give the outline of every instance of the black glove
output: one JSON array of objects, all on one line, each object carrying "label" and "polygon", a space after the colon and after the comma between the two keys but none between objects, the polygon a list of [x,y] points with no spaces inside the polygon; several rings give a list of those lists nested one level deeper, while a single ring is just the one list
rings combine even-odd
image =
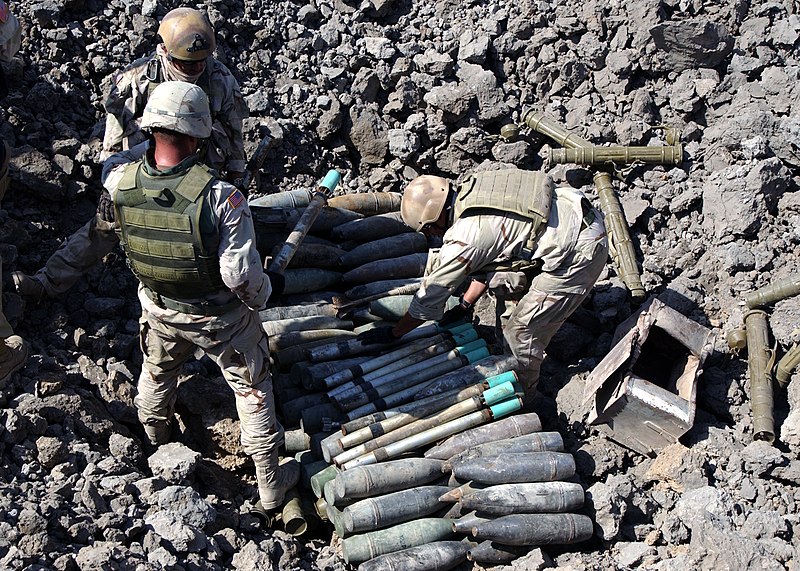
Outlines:
[{"label": "black glove", "polygon": [[106,222],[111,223],[115,223],[115,216],[114,203],[109,192],[104,188],[100,195],[98,206],[96,211],[100,218]]},{"label": "black glove", "polygon": [[362,332],[357,336],[357,340],[366,345],[368,344],[389,343],[397,340],[393,333],[393,326],[381,326],[383,327],[378,327]]},{"label": "black glove", "polygon": [[472,321],[473,310],[474,304],[464,301],[462,298],[459,304],[445,312],[443,316],[438,323],[441,326],[446,326],[457,322],[463,319],[468,322]]},{"label": "black glove", "polygon": [[272,290],[270,297],[271,298],[278,296],[282,294],[285,288],[285,278],[283,274],[272,271],[267,271],[266,273],[269,278]]}]

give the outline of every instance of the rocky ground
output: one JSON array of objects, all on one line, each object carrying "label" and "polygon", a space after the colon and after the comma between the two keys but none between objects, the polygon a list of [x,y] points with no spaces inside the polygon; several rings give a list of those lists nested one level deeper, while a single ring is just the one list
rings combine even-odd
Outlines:
[{"label": "rocky ground", "polygon": [[[647,291],[718,334],[699,383],[696,425],[682,440],[651,459],[629,451],[583,423],[583,379],[609,350],[613,329],[634,310],[610,265],[585,307],[594,318],[570,321],[551,345],[543,373],[540,411],[547,428],[560,430],[577,459],[596,523],[596,539],[571,549],[537,549],[510,568],[798,569],[800,481],[800,387],[797,378],[776,394],[776,445],[753,441],[745,353],[734,354],[723,341],[727,332],[743,324],[742,294],[796,271],[800,247],[800,19],[794,1],[644,0],[549,2],[363,0],[275,1],[227,0],[203,3],[218,33],[218,56],[237,76],[253,115],[246,124],[247,149],[252,150],[262,132],[283,133],[260,176],[259,194],[309,186],[330,167],[345,173],[346,191],[397,190],[419,172],[456,176],[489,160],[540,169],[547,141],[532,133],[511,144],[499,139],[500,128],[531,106],[597,143],[645,144],[661,141],[648,125],[667,124],[682,128],[686,159],[678,168],[638,168],[617,185],[642,264]],[[132,406],[133,384],[140,366],[134,281],[120,252],[111,255],[65,296],[23,308],[22,300],[6,288],[2,306],[33,349],[26,367],[0,388],[0,563],[3,569],[345,569],[324,530],[303,541],[260,529],[246,509],[254,493],[247,460],[237,450],[229,396],[206,358],[190,364],[179,407],[193,449],[179,443],[162,455],[146,458]],[[97,200],[103,95],[109,74],[153,49],[158,20],[179,1],[45,0],[12,4],[25,29],[21,52],[5,69],[12,86],[0,132],[13,148],[12,185],[0,212],[0,241],[5,283],[11,270],[35,271],[71,232],[90,218]],[[768,309],[779,353],[798,340],[799,299],[787,299]],[[551,174],[584,189],[596,201],[587,170],[559,167]],[[192,431],[192,422],[215,430]]]}]

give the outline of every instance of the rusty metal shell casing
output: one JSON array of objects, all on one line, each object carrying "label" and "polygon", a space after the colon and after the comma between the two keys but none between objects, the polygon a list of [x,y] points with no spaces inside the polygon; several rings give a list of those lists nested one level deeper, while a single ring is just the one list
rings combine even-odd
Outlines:
[{"label": "rusty metal shell casing", "polygon": [[442,476],[443,461],[423,458],[411,458],[394,460],[380,464],[360,467],[338,473],[333,481],[332,497],[327,499],[334,505],[339,505],[344,499],[358,499],[372,497],[390,493],[416,486],[424,485],[434,481]]},{"label": "rusty metal shell casing", "polygon": [[746,294],[745,299],[746,304],[749,309],[754,309],[766,306],[792,296],[800,294],[800,274],[794,274],[777,280],[771,284],[758,289]]},{"label": "rusty metal shell casing", "polygon": [[402,195],[396,192],[366,192],[340,195],[332,198],[328,201],[329,206],[339,208],[356,212],[364,216],[371,216],[389,213],[399,211]]},{"label": "rusty metal shell casing", "polygon": [[528,546],[576,543],[590,539],[594,532],[592,520],[587,516],[575,514],[515,514],[505,516],[476,525],[472,530],[473,537],[480,540],[489,540],[506,545],[519,546]]},{"label": "rusty metal shell casing", "polygon": [[750,382],[750,399],[753,418],[753,439],[766,441],[772,443],[775,437],[773,412],[774,406],[772,371],[775,357],[774,350],[770,347],[769,338],[769,328],[767,314],[761,310],[751,310],[745,314],[744,319],[747,336],[748,358],[748,367]]},{"label": "rusty metal shell casing", "polygon": [[499,440],[510,438],[541,431],[541,421],[535,413],[518,414],[490,424],[471,429],[455,435],[438,445],[425,452],[425,457],[445,460],[476,445]]},{"label": "rusty metal shell casing", "polygon": [[362,563],[357,571],[447,571],[457,566],[466,560],[466,552],[475,544],[462,541],[438,541],[386,554]]},{"label": "rusty metal shell casing", "polygon": [[343,540],[342,545],[343,556],[346,562],[352,564],[357,564],[387,553],[398,551],[407,548],[447,539],[453,536],[452,527],[452,520],[441,518],[422,518],[409,522],[403,523],[387,529],[367,533],[350,537]]},{"label": "rusty metal shell casing", "polygon": [[550,160],[557,164],[603,165],[611,163],[619,165],[628,165],[636,163],[650,164],[677,165],[681,164],[683,155],[683,148],[681,144],[657,146],[597,146],[556,149],[550,150]]},{"label": "rusty metal shell casing", "polygon": [[448,505],[438,498],[450,488],[446,486],[421,486],[361,500],[342,509],[344,537],[356,533],[374,530],[394,525],[429,515]]},{"label": "rusty metal shell casing", "polygon": [[475,510],[483,515],[500,516],[518,513],[560,513],[569,512],[580,509],[584,503],[584,491],[581,485],[576,483],[555,481],[551,482],[505,484],[493,486],[480,490],[476,490],[462,497],[460,501],[463,510]]},{"label": "rusty metal shell casing", "polygon": [[572,454],[557,452],[531,452],[529,453],[509,453],[496,457],[470,459],[452,464],[452,473],[460,481],[470,480],[494,485],[508,483],[547,482],[566,479],[575,474],[575,463]]},{"label": "rusty metal shell casing", "polygon": [[331,229],[331,236],[335,239],[345,241],[353,241],[364,243],[405,233],[414,232],[411,228],[404,223],[399,211],[386,214],[371,216],[344,223]]}]

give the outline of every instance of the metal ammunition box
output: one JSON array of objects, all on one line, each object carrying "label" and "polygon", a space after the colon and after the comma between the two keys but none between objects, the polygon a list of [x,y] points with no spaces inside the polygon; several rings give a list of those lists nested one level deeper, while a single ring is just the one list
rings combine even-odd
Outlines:
[{"label": "metal ammunition box", "polygon": [[588,424],[601,425],[611,438],[623,445],[646,455],[652,455],[675,441],[692,427],[695,415],[697,384],[704,360],[714,347],[714,332],[690,320],[653,297],[641,309],[618,327],[609,353],[588,376],[584,396],[584,403],[588,409]]}]

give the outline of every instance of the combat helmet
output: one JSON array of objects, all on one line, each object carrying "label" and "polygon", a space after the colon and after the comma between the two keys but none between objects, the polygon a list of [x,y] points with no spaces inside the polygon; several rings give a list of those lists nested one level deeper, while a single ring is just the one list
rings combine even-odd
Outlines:
[{"label": "combat helmet", "polygon": [[148,132],[155,128],[162,128],[202,139],[208,138],[211,134],[212,124],[208,98],[203,89],[194,84],[181,81],[168,81],[159,84],[153,91],[147,102],[142,116],[141,129]]},{"label": "combat helmet", "polygon": [[201,61],[212,55],[216,46],[214,31],[212,26],[206,15],[201,11],[190,8],[176,8],[167,13],[161,22],[157,32],[170,56],[176,59],[186,61]]},{"label": "combat helmet", "polygon": [[401,216],[405,224],[417,231],[421,230],[425,225],[436,221],[441,214],[446,204],[450,188],[450,182],[446,178],[430,175],[422,175],[413,179],[404,190],[401,203]]}]

